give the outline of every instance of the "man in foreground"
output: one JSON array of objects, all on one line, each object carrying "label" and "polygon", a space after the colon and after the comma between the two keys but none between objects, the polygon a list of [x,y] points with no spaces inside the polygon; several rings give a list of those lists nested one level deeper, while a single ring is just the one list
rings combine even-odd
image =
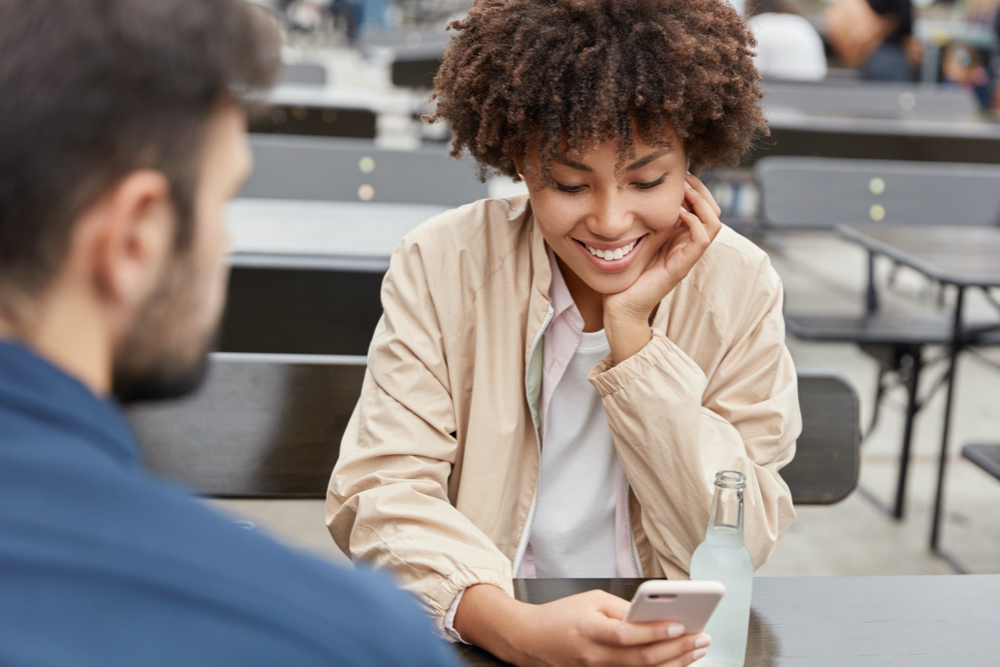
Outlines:
[{"label": "man in foreground", "polygon": [[238,527],[142,469],[135,444],[115,402],[183,395],[198,385],[223,304],[227,277],[224,208],[251,170],[240,93],[269,87],[279,65],[277,36],[254,8],[237,0],[0,0],[0,664],[8,665],[347,665],[451,665],[452,659],[412,600],[373,574],[347,571],[287,550],[271,540]]}]

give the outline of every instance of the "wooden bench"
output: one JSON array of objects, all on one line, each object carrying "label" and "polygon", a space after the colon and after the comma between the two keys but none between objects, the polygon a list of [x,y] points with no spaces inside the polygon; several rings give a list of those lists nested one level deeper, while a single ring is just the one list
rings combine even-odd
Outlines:
[{"label": "wooden bench", "polygon": [[[131,407],[128,413],[147,463],[155,471],[211,496],[249,498],[323,498],[339,449],[339,444],[359,397],[366,361],[364,357],[214,354],[206,385],[196,394],[179,400]],[[855,487],[859,470],[858,399],[848,381],[836,373],[801,370],[799,377],[804,428],[794,461],[781,471],[797,504],[830,504],[845,498]]]},{"label": "wooden bench", "polygon": [[250,355],[215,353],[205,385],[197,393],[179,400],[130,407],[128,413],[148,467],[207,496],[234,498],[323,498],[339,449],[339,443],[359,397],[366,366],[366,357],[339,356]]}]

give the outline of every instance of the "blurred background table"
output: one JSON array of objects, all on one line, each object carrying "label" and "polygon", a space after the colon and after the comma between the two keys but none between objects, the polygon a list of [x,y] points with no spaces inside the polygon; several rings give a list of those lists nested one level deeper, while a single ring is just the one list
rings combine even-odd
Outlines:
[{"label": "blurred background table", "polygon": [[448,209],[442,205],[266,199],[238,199],[229,206],[229,224],[233,245],[227,303],[217,347],[221,351],[232,352],[365,355],[381,311],[380,289],[391,255],[401,238],[420,223]]},{"label": "blurred background table", "polygon": [[390,255],[403,237],[422,222],[447,210],[448,206],[415,204],[309,201],[270,199],[238,199],[229,205],[229,226],[233,241],[232,266],[300,267],[315,266],[348,270],[368,270],[383,274],[388,267]]},{"label": "blurred background table", "polygon": [[[840,235],[867,248],[872,255],[881,254],[900,264],[911,268],[946,286],[953,286],[955,290],[952,319],[949,368],[946,374],[947,388],[930,543],[930,548],[949,561],[958,572],[966,572],[962,565],[940,548],[940,534],[945,476],[958,358],[963,349],[983,333],[1000,328],[1000,324],[971,331],[962,321],[966,291],[970,288],[1000,288],[1000,227],[968,227],[949,225],[920,227],[870,224],[865,225],[839,225],[836,229]],[[867,297],[870,311],[877,308],[873,276],[871,270]]]},{"label": "blurred background table", "polygon": [[[755,579],[745,667],[783,666],[824,667],[904,665],[914,667],[960,664],[964,667],[996,665],[1000,656],[1000,635],[997,631],[997,620],[1000,616],[1000,574],[957,577],[941,576],[901,577],[760,577]],[[602,589],[630,600],[642,579],[611,580],[516,580],[514,581],[516,598],[525,602],[540,604],[592,589]],[[471,646],[460,646],[457,651],[470,666],[504,665],[486,652]]]}]

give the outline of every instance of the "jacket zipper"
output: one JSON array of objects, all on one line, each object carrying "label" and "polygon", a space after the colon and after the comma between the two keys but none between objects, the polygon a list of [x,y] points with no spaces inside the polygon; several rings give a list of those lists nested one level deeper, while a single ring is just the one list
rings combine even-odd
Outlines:
[{"label": "jacket zipper", "polygon": [[630,484],[626,477],[625,500],[626,521],[628,528],[628,539],[630,551],[635,569],[637,577],[643,578],[643,570],[637,553],[632,526],[630,508],[630,499],[629,494]]},{"label": "jacket zipper", "polygon": [[539,417],[536,410],[532,409],[532,405],[528,385],[531,363],[538,345],[551,322],[554,316],[554,309],[550,306],[545,319],[532,344],[529,354],[525,372],[525,395],[528,402],[536,437],[536,443],[538,456],[536,482],[531,503],[529,509],[529,514],[515,556],[512,569],[513,577],[517,577],[529,540],[536,511],[540,485],[542,447],[541,443]]}]

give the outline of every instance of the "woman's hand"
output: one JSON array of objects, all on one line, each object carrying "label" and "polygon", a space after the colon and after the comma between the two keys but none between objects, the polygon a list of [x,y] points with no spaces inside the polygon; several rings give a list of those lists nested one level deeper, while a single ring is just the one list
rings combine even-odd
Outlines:
[{"label": "woman's hand", "polygon": [[680,211],[677,225],[673,233],[635,283],[624,291],[604,296],[604,326],[615,363],[619,363],[641,350],[651,339],[649,317],[653,310],[689,273],[721,230],[719,215],[721,210],[708,190],[695,176],[688,174],[685,181],[685,199]]},{"label": "woman's hand", "polygon": [[[543,666],[558,665],[661,665],[676,667],[687,665],[703,656],[709,643],[707,635],[683,635],[683,626],[672,622],[635,624],[622,621],[630,605],[627,601],[603,591],[589,591],[541,605],[531,605],[511,600],[500,590],[490,586],[475,586],[465,592],[456,619],[456,629],[468,640],[478,644],[503,660],[519,665]],[[469,593],[477,593],[486,588],[491,604],[484,598],[466,600]],[[485,632],[475,624],[489,623],[492,627]],[[464,627],[459,627],[459,619],[465,611]]]}]

